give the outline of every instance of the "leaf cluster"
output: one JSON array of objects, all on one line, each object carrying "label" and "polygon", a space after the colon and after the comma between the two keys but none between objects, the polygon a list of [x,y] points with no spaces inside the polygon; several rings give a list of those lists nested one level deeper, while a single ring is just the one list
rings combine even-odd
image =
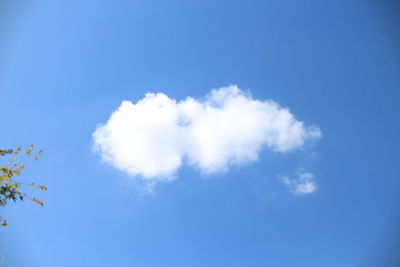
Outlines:
[{"label": "leaf cluster", "polygon": [[[17,200],[22,201],[28,199],[32,201],[41,206],[45,205],[43,202],[35,198],[32,198],[20,189],[24,186],[29,186],[33,188],[38,188],[43,191],[47,191],[47,187],[43,185],[36,185],[35,183],[31,183],[21,182],[18,178],[27,164],[23,162],[30,157],[37,161],[42,154],[43,150],[34,151],[34,145],[29,145],[27,149],[24,150],[19,147],[15,149],[8,149],[4,150],[0,149],[0,156],[3,157],[8,158],[4,164],[0,166],[0,205],[4,207],[11,201],[16,202]],[[0,216],[0,224],[3,226],[7,226],[7,222],[4,218]]]}]

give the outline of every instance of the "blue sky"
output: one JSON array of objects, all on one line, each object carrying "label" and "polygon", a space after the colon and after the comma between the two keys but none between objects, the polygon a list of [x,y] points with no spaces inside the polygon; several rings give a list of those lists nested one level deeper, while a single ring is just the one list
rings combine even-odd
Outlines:
[{"label": "blue sky", "polygon": [[[3,129],[0,133],[2,149],[33,144],[44,150],[43,158],[28,165],[22,179],[48,185],[49,191],[33,193],[46,204],[43,208],[28,202],[12,204],[2,210],[10,225],[0,232],[0,258],[5,266],[59,267],[66,266],[325,266],[395,266],[399,259],[395,257],[400,234],[398,227],[399,180],[398,163],[400,64],[397,6],[394,1],[269,1],[42,1],[15,1],[0,5],[0,92]],[[260,141],[256,160],[248,158],[226,165],[225,170],[205,174],[200,161],[189,164],[195,142],[185,146],[181,165],[163,177],[175,177],[174,181],[157,180],[149,192],[145,190],[148,181],[114,165],[101,161],[101,152],[93,150],[93,134],[100,125],[104,125],[124,100],[136,103],[149,92],[162,93],[179,102],[191,97],[205,104],[210,90],[237,84],[249,102],[270,100],[289,110],[296,120],[304,122],[304,127],[317,126],[323,134],[318,138],[309,138],[291,151],[283,152]],[[293,185],[304,173],[312,174],[315,191],[296,195]],[[241,136],[239,132],[230,139],[223,135],[221,140],[235,140]],[[163,134],[148,142],[163,140]],[[293,183],[285,183],[285,176]]]}]

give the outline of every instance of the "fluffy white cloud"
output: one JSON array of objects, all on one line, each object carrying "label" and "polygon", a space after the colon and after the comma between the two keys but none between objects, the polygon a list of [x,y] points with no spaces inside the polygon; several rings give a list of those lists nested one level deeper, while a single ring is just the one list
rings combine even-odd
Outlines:
[{"label": "fluffy white cloud", "polygon": [[295,178],[291,179],[287,176],[282,177],[282,182],[288,186],[291,191],[295,194],[300,195],[309,194],[315,192],[317,188],[316,186],[315,177],[312,173],[306,172],[305,173],[301,173]]},{"label": "fluffy white cloud", "polygon": [[234,85],[213,90],[202,100],[189,97],[179,102],[161,93],[156,94],[147,93],[144,98],[135,104],[129,101],[123,101],[118,109],[114,111],[107,123],[97,128],[93,135],[96,150],[101,154],[102,159],[118,169],[124,171],[133,176],[139,176],[148,181],[165,180],[175,179],[177,170],[185,161],[206,173],[212,173],[225,171],[232,165],[246,162],[257,161],[260,150],[265,147],[282,153],[301,148],[308,139],[318,139],[321,135],[319,128],[315,126],[304,127],[303,122],[296,120],[287,108],[283,108],[271,100],[263,101],[255,100]]}]

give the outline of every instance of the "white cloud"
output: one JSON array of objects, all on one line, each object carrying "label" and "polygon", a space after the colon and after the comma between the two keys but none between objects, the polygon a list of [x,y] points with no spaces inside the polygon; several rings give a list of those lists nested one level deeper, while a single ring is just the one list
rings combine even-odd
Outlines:
[{"label": "white cloud", "polygon": [[282,182],[289,187],[289,188],[294,194],[301,195],[309,194],[315,192],[317,188],[316,186],[315,177],[312,173],[306,172],[302,173],[301,173],[295,178],[291,179],[287,176],[282,177]]},{"label": "white cloud", "polygon": [[156,94],[150,93],[146,94],[144,98],[135,104],[129,101],[123,101],[118,109],[114,111],[107,123],[97,128],[93,135],[95,147],[104,161],[132,176],[139,176],[145,180],[150,181],[175,179],[178,168],[186,161],[191,165],[198,167],[203,173],[213,173],[227,171],[230,166],[246,162],[256,161],[261,150],[266,147],[274,151],[285,153],[302,147],[307,140],[321,138],[321,132],[317,126],[304,127],[303,122],[296,120],[287,108],[283,108],[271,100],[257,101],[234,85],[212,90],[202,101],[191,97],[179,102],[161,93]]}]

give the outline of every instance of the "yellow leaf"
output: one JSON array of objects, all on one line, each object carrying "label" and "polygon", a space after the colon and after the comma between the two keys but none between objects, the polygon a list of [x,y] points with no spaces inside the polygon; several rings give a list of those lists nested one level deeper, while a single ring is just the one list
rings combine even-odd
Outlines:
[{"label": "yellow leaf", "polygon": [[44,206],[44,203],[39,200],[35,198],[33,198],[32,201],[33,201],[41,206]]},{"label": "yellow leaf", "polygon": [[39,187],[42,191],[46,191],[47,189],[47,187],[43,185],[39,185]]}]

